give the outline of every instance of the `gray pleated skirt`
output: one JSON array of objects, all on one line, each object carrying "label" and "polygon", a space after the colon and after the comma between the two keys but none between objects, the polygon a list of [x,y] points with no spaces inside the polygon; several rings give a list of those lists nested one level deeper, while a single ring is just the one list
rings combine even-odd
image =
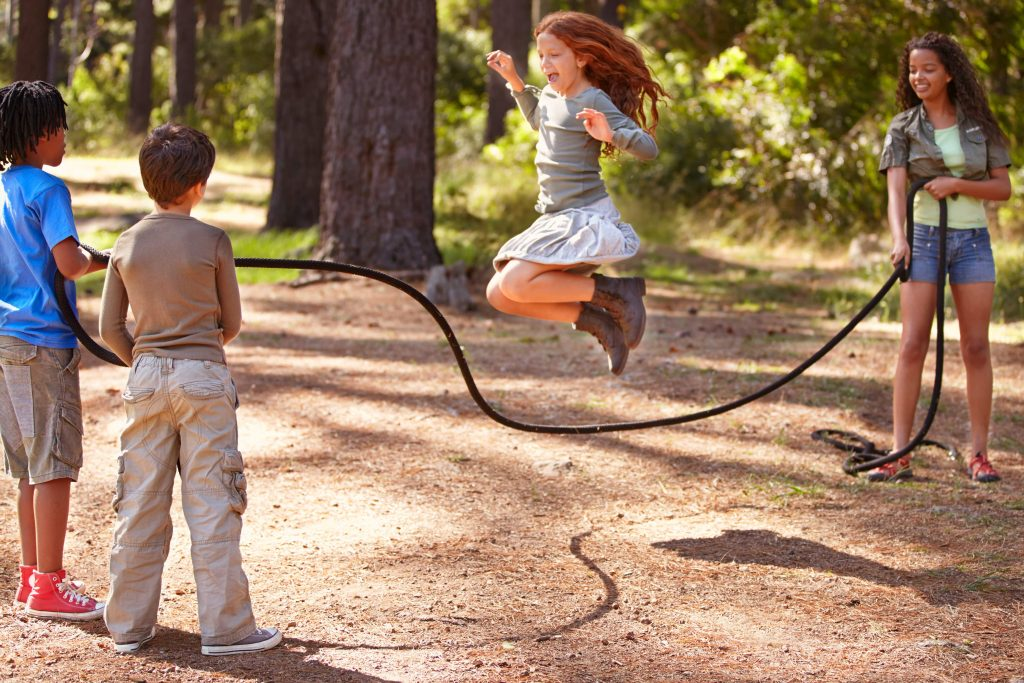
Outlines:
[{"label": "gray pleated skirt", "polygon": [[516,259],[545,264],[573,266],[591,266],[590,271],[603,264],[625,260],[635,255],[639,248],[639,239],[631,225],[620,221],[622,217],[608,196],[589,205],[540,216],[529,228],[504,244],[493,260],[495,270],[500,271],[509,260]]}]

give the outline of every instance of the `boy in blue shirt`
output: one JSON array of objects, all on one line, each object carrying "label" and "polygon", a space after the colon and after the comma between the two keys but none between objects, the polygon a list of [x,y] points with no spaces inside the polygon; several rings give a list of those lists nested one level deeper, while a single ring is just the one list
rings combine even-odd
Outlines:
[{"label": "boy in blue shirt", "polygon": [[[49,83],[18,81],[0,89],[0,218],[0,431],[6,472],[19,481],[18,512],[21,546],[21,581],[15,598],[31,616],[91,621],[102,616],[104,605],[81,592],[81,584],[67,578],[63,565],[63,551],[68,519],[71,481],[76,481],[82,462],[82,422],[78,370],[80,355],[74,334],[61,317],[52,284],[57,270],[69,281],[105,267],[79,246],[67,186],[41,168],[61,164],[65,152],[66,104],[57,90]],[[75,287],[67,285],[68,300],[74,305]]]}]

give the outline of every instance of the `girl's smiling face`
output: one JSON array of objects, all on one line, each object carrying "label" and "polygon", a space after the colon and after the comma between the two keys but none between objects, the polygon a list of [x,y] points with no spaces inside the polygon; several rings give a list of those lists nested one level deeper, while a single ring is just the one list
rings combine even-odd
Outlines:
[{"label": "girl's smiling face", "polygon": [[908,74],[910,85],[919,98],[923,101],[934,100],[943,96],[952,77],[947,71],[938,54],[932,50],[926,49],[915,49],[909,54]]},{"label": "girl's smiling face", "polygon": [[589,83],[583,75],[583,68],[585,61],[578,57],[567,44],[551,33],[543,32],[538,35],[536,41],[541,70],[548,82],[556,92],[564,96],[573,96],[578,94],[588,87]]}]

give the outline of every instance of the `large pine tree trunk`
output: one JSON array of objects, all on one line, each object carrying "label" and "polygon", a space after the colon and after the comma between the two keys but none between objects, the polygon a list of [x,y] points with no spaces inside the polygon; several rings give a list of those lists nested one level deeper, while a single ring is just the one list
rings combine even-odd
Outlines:
[{"label": "large pine tree trunk", "polygon": [[[528,68],[528,57],[531,40],[531,4],[523,0],[492,0],[491,8],[492,50],[502,50],[511,55],[521,76],[525,78]],[[514,101],[507,89],[503,78],[496,73],[488,69],[488,111],[484,139],[485,143],[492,143],[505,133],[505,116],[514,105]]]},{"label": "large pine tree trunk", "polygon": [[49,45],[49,18],[50,0],[23,0],[19,4],[18,32],[15,58],[14,79],[31,81],[48,79]]},{"label": "large pine tree trunk", "polygon": [[277,0],[275,139],[274,148],[275,160],[274,175],[266,228],[291,228],[306,227],[317,223],[319,219],[327,87],[327,65],[337,0]]},{"label": "large pine tree trunk", "polygon": [[195,105],[196,87],[196,17],[195,0],[175,0],[173,15],[173,76],[171,80],[171,93],[172,111],[178,116],[184,115]]},{"label": "large pine tree trunk", "polygon": [[323,181],[321,188],[321,257],[388,269],[422,269],[440,263],[440,254],[433,239],[434,125],[435,76],[437,55],[437,21],[434,0],[348,0],[339,4],[331,43]]},{"label": "large pine tree trunk", "polygon": [[133,0],[133,16],[135,24],[135,30],[130,68],[129,103],[127,121],[130,130],[136,133],[147,132],[152,106],[152,83],[153,79],[152,54],[154,46],[156,26],[153,4],[153,0]]}]

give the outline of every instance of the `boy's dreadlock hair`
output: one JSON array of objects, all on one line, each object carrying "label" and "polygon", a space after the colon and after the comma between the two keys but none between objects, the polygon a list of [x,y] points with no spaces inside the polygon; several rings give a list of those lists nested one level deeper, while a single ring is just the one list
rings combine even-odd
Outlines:
[{"label": "boy's dreadlock hair", "polygon": [[61,129],[67,130],[66,104],[58,90],[52,85],[43,81],[17,81],[0,89],[0,171],[36,149],[36,144],[40,139]]},{"label": "boy's dreadlock hair", "polygon": [[985,90],[962,47],[950,36],[935,32],[930,32],[906,42],[899,63],[900,78],[897,89],[897,101],[902,111],[921,104],[921,100],[910,85],[909,74],[910,53],[917,49],[930,50],[936,54],[952,79],[948,85],[949,98],[972,121],[981,127],[988,139],[1006,145],[1008,141],[989,107]]}]

